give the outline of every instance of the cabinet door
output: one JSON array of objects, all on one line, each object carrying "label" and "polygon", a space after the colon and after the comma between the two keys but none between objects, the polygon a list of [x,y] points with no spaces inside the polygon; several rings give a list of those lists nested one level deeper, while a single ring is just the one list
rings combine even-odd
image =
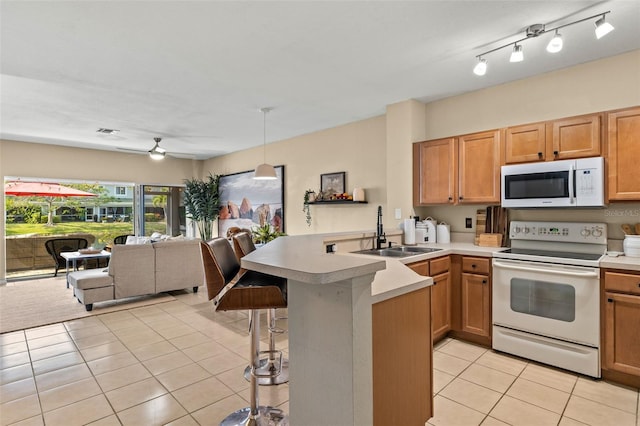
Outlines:
[{"label": "cabinet door", "polygon": [[605,310],[604,363],[606,368],[624,373],[640,376],[640,296],[606,292],[605,297]]},{"label": "cabinet door", "polygon": [[450,274],[447,272],[433,277],[434,283],[432,287],[432,329],[434,342],[445,336],[451,329],[451,289]]},{"label": "cabinet door", "polygon": [[461,293],[462,299],[461,303],[462,317],[462,331],[482,336],[489,337],[491,324],[490,286],[489,277],[485,275],[481,275],[466,273],[461,273]]},{"label": "cabinet door", "polygon": [[497,130],[462,136],[458,140],[459,160],[459,180],[458,203],[500,203],[501,132]]},{"label": "cabinet door", "polygon": [[414,205],[451,204],[455,203],[457,175],[457,141],[453,138],[422,142],[413,145],[413,191]]},{"label": "cabinet door", "polygon": [[608,114],[608,198],[612,201],[640,200],[640,108],[633,108]]},{"label": "cabinet door", "polygon": [[425,276],[429,276],[429,261],[427,260],[423,260],[425,261],[420,261],[412,263],[405,265],[408,267],[418,274],[421,275]]},{"label": "cabinet door", "polygon": [[599,114],[556,120],[547,124],[547,160],[557,160],[597,156],[601,156],[601,118],[600,114]]},{"label": "cabinet door", "polygon": [[509,164],[540,161],[545,161],[545,146],[546,140],[544,123],[539,123],[506,128],[505,133],[505,163]]}]

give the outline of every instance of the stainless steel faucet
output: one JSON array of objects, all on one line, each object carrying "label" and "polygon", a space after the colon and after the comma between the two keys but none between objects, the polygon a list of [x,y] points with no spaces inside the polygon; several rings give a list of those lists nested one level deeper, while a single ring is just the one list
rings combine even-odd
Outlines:
[{"label": "stainless steel faucet", "polygon": [[381,249],[383,243],[386,243],[386,238],[385,234],[383,230],[382,215],[382,206],[378,206],[377,218],[376,241],[376,249]]}]

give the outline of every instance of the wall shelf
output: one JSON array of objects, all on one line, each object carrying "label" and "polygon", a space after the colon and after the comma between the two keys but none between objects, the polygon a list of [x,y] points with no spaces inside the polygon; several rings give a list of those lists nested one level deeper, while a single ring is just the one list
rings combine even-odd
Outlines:
[{"label": "wall shelf", "polygon": [[366,204],[369,202],[365,201],[341,200],[329,200],[325,201],[324,200],[320,201],[316,201],[307,203],[310,205],[320,205],[339,204]]}]

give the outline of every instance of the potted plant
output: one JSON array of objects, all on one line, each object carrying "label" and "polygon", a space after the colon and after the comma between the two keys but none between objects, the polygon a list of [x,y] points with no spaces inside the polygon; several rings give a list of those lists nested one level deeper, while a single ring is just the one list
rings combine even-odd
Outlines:
[{"label": "potted plant", "polygon": [[209,176],[205,180],[193,179],[189,179],[185,180],[184,200],[187,217],[196,222],[201,240],[206,241],[212,239],[212,231],[213,223],[218,217],[220,209],[218,187],[220,175],[213,175],[209,172]]},{"label": "potted plant", "polygon": [[259,226],[255,226],[252,230],[252,235],[253,239],[256,244],[265,244],[280,236],[287,235],[278,231],[274,228],[268,223],[264,223],[266,224]]},{"label": "potted plant", "polygon": [[314,190],[309,189],[305,191],[304,197],[303,208],[303,212],[305,212],[307,225],[310,226],[311,224],[311,217],[309,204],[310,202],[314,202],[316,198],[316,194]]}]

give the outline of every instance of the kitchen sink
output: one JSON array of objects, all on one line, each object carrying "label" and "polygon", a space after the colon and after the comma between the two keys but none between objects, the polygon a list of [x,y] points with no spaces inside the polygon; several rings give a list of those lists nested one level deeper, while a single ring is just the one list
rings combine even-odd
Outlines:
[{"label": "kitchen sink", "polygon": [[374,255],[378,256],[397,257],[405,257],[442,250],[438,248],[432,248],[413,246],[398,246],[394,247],[378,249],[369,249],[357,251],[351,253]]}]

